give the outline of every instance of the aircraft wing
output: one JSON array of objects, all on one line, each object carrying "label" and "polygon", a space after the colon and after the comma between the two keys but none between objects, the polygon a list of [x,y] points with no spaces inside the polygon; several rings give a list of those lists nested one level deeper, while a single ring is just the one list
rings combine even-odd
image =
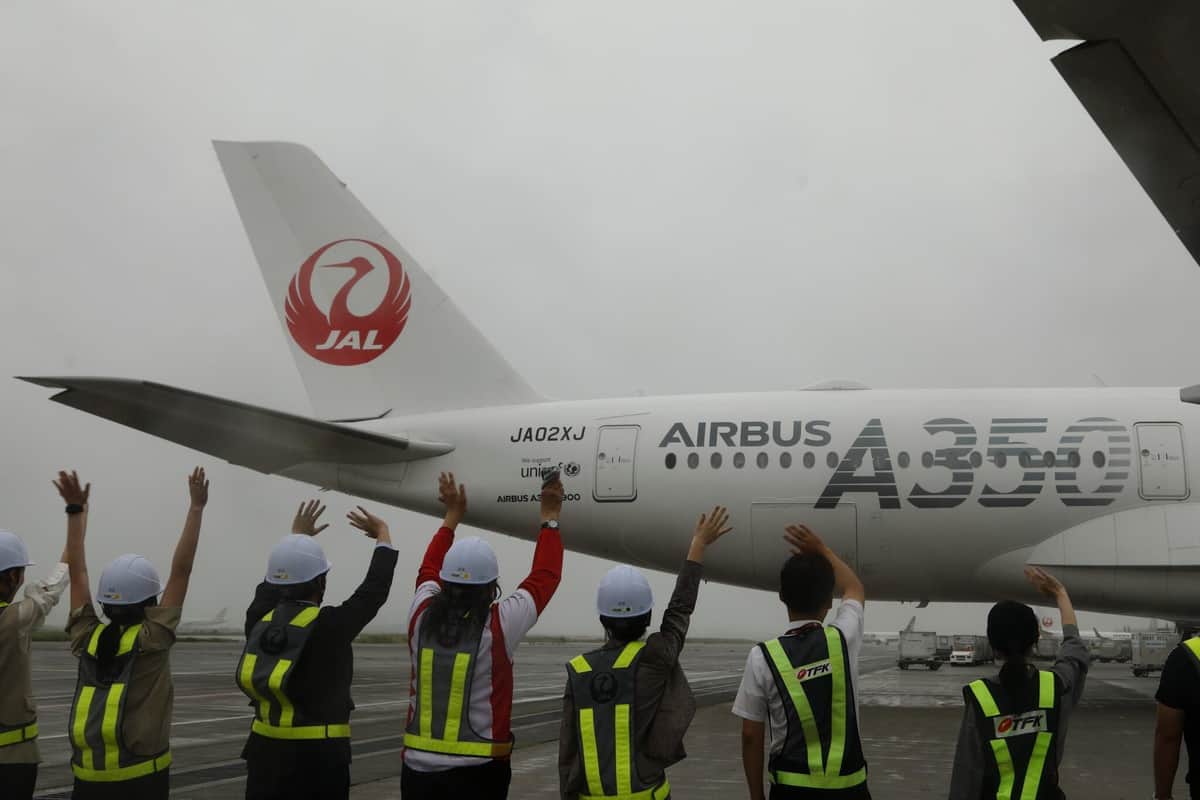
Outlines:
[{"label": "aircraft wing", "polygon": [[37,377],[20,379],[45,387],[64,389],[51,400],[264,473],[279,473],[299,465],[316,462],[361,465],[383,465],[419,460],[452,452],[453,445],[386,436],[335,423],[326,422],[155,383],[122,379]]},{"label": "aircraft wing", "polygon": [[1043,40],[1066,39],[1084,42],[1056,56],[1052,62],[1195,259],[1200,263],[1200,44],[1200,4],[1192,0],[1014,0]]}]

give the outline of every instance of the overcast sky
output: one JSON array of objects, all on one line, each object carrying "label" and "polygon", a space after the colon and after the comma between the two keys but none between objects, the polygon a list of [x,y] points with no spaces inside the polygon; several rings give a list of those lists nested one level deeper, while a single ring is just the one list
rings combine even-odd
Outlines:
[{"label": "overcast sky", "polygon": [[[1009,0],[925,0],[922,4],[807,0],[801,3],[319,2],[6,3],[0,13],[0,377],[0,525],[22,533],[42,565],[56,559],[65,532],[60,503],[48,481],[59,466],[75,466],[95,484],[89,550],[94,575],[119,552],[141,551],[165,571],[187,507],[185,473],[196,462],[211,469],[212,496],[186,616],[205,616],[225,605],[239,619],[270,549],[311,487],[234,467],[46,401],[47,392],[6,376],[72,374],[140,377],[307,414],[307,400],[209,142],[213,139],[285,139],[313,147],[536,388],[558,398],[796,388],[828,376],[852,377],[875,387],[1092,385],[1188,385],[1200,380],[1194,320],[1200,272],[1048,62],[1057,47],[1041,43]],[[692,630],[701,635],[768,636],[773,626],[748,632],[744,619],[783,620],[770,593],[707,585]],[[536,633],[595,633],[592,597],[605,562],[568,553],[567,580]],[[377,622],[402,628],[417,563],[436,520],[388,509],[402,556],[393,597]],[[342,523],[321,536],[335,565],[328,598],[339,601],[360,580],[370,548]],[[935,606],[919,613],[923,629],[981,629],[985,607]],[[526,573],[532,545],[492,534],[509,588]],[[911,606],[872,604],[867,629],[896,630],[913,612]],[[354,501],[332,492],[324,496],[338,516]],[[672,577],[656,574],[653,586],[664,605]],[[1117,619],[1084,614],[1084,625],[1119,626]]]}]

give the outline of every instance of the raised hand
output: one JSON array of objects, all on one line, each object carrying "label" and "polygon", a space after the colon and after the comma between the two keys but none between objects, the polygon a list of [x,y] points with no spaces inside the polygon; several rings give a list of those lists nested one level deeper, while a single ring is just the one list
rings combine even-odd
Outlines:
[{"label": "raised hand", "polygon": [[457,483],[454,474],[450,472],[442,472],[439,477],[439,500],[446,508],[444,526],[453,529],[460,523],[465,516],[467,509],[467,497],[465,485]]},{"label": "raised hand", "polygon": [[353,527],[362,531],[368,537],[382,543],[391,543],[389,527],[384,520],[370,513],[360,505],[356,510],[348,513],[347,518]]},{"label": "raised hand", "polygon": [[787,526],[784,538],[788,543],[793,554],[797,555],[804,554],[817,554],[828,555],[829,549],[818,535],[804,524]]},{"label": "raised hand", "polygon": [[561,479],[556,478],[553,482],[543,485],[541,493],[541,520],[555,520],[559,519],[564,498],[565,492]]},{"label": "raised hand", "polygon": [[1057,599],[1065,590],[1063,584],[1051,574],[1038,567],[1026,566],[1024,572],[1031,584],[1040,592],[1050,598]]},{"label": "raised hand", "polygon": [[59,471],[57,479],[53,483],[63,500],[68,504],[87,505],[90,494],[90,482],[81,487],[79,479],[76,472]]},{"label": "raised hand", "polygon": [[301,503],[292,523],[292,533],[311,536],[315,536],[328,528],[328,524],[317,524],[326,507],[317,500],[311,500]]},{"label": "raised hand", "polygon": [[728,510],[721,506],[715,506],[710,513],[701,515],[696,525],[694,533],[694,540],[698,540],[707,547],[732,530],[732,526],[728,526],[729,516]]},{"label": "raised hand", "polygon": [[196,467],[189,476],[188,481],[188,485],[192,509],[203,509],[206,505],[208,501],[209,483],[205,471],[202,467]]}]

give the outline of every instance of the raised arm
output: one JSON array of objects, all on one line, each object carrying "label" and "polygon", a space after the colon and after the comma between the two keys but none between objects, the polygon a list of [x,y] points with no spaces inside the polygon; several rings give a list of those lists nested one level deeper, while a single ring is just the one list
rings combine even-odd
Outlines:
[{"label": "raised arm", "polygon": [[71,611],[92,603],[85,551],[85,540],[87,520],[87,507],[90,495],[90,482],[82,486],[75,471],[70,472],[60,471],[57,480],[52,481],[68,508],[67,539],[64,557],[69,569],[70,581],[70,603]]},{"label": "raised arm", "polygon": [[428,582],[440,583],[440,571],[446,554],[453,543],[456,529],[465,516],[467,508],[467,496],[464,484],[457,483],[453,473],[442,473],[439,477],[439,500],[445,505],[446,510],[442,525],[436,533],[428,546],[424,557],[419,567],[416,583],[417,588]]},{"label": "raised arm", "polygon": [[175,551],[168,580],[161,601],[163,606],[169,608],[182,607],[186,597],[198,544],[202,522],[203,512],[208,500],[209,483],[203,468],[197,466],[188,478],[190,504],[183,530]]},{"label": "raised arm", "polygon": [[1024,571],[1026,576],[1035,588],[1048,597],[1054,599],[1060,612],[1063,627],[1068,625],[1077,626],[1076,614],[1066,588],[1057,578],[1038,567],[1027,566]]},{"label": "raised arm", "polygon": [[725,507],[717,506],[711,512],[701,515],[696,525],[687,556],[687,560],[677,578],[676,584],[666,609],[657,635],[652,635],[647,641],[647,658],[652,656],[660,662],[674,666],[684,646],[690,623],[690,618],[695,609],[702,572],[702,566],[707,548],[733,529],[728,525],[729,515]]},{"label": "raised arm", "polygon": [[835,592],[839,593],[844,600],[853,600],[865,605],[865,587],[854,571],[808,527],[801,524],[786,527],[785,538],[794,553],[816,553],[824,556],[833,567],[835,580]]},{"label": "raised arm", "polygon": [[541,614],[550,601],[561,582],[563,558],[563,544],[559,529],[546,527],[547,522],[559,522],[565,491],[560,479],[555,478],[552,482],[543,485],[541,494],[540,515],[542,525],[535,549],[530,573],[517,587],[528,592],[533,599],[537,615]]}]

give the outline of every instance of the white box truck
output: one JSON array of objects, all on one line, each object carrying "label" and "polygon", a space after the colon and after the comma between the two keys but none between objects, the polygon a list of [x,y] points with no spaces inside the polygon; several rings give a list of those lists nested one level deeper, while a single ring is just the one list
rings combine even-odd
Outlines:
[{"label": "white box truck", "polygon": [[953,649],[951,655],[950,663],[955,666],[970,666],[994,662],[994,657],[991,646],[986,637],[978,635],[956,635],[953,640]]}]

